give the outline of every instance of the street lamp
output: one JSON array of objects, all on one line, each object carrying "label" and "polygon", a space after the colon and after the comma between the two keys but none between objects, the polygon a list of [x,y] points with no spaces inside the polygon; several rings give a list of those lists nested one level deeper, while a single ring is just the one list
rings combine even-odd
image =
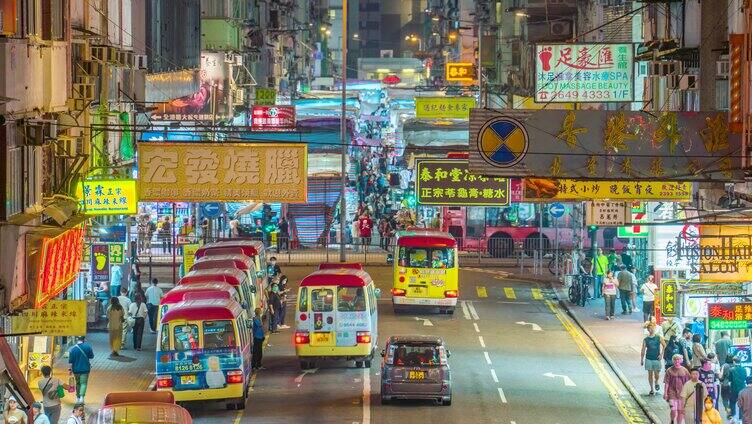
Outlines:
[{"label": "street lamp", "polygon": [[407,41],[415,43],[416,41],[418,44],[418,50],[423,50],[422,47],[422,39],[416,35],[414,34],[412,34],[405,37],[406,42]]}]

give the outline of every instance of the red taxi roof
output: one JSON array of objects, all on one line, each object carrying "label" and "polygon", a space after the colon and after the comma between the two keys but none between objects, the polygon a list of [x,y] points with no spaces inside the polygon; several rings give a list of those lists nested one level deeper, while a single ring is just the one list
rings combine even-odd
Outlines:
[{"label": "red taxi roof", "polygon": [[246,275],[243,271],[233,268],[224,268],[220,269],[212,269],[191,271],[179,280],[178,284],[190,284],[212,282],[224,282],[234,286],[237,286],[247,279]]},{"label": "red taxi roof", "polygon": [[225,282],[208,282],[206,283],[198,283],[178,285],[173,288],[164,295],[160,301],[160,305],[177,303],[186,299],[186,295],[193,293],[211,293],[217,298],[231,298],[236,292],[233,286]]},{"label": "red taxi roof", "polygon": [[231,320],[236,318],[243,313],[242,307],[235,300],[229,299],[203,299],[199,300],[187,300],[178,303],[171,307],[162,318],[162,322],[165,323],[174,320],[215,320],[226,319]]},{"label": "red taxi roof", "polygon": [[397,235],[397,246],[414,247],[456,247],[456,240],[451,234],[435,230],[425,229],[416,229],[418,228],[400,232]]},{"label": "red taxi roof", "polygon": [[358,263],[323,263],[319,265],[318,270],[344,269],[350,269],[363,270],[362,264]]},{"label": "red taxi roof", "polygon": [[356,287],[363,287],[373,282],[370,276],[366,271],[355,269],[346,269],[341,268],[337,269],[329,269],[316,271],[310,274],[303,279],[300,284],[301,287],[308,286],[333,286]]},{"label": "red taxi roof", "polygon": [[210,255],[218,255],[235,253],[239,253],[248,256],[255,256],[259,254],[259,252],[264,251],[264,246],[262,242],[254,240],[245,240],[240,239],[236,240],[229,240],[216,242],[206,244],[197,250],[195,256],[199,258]]},{"label": "red taxi roof", "polygon": [[215,255],[211,254],[200,258],[195,261],[190,270],[222,268],[234,268],[242,270],[247,270],[253,267],[253,260],[248,256],[241,254],[231,254]]}]

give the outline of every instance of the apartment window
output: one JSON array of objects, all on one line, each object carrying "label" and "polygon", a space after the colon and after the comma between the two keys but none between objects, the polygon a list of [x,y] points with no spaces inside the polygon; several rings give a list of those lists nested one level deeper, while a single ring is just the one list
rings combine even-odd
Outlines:
[{"label": "apartment window", "polygon": [[37,168],[41,166],[38,153],[33,146],[24,146],[21,139],[22,135],[18,132],[16,124],[10,123],[4,128],[0,128],[5,132],[8,153],[7,160],[6,178],[9,183],[8,185],[5,214],[5,218],[22,212],[26,207],[38,202],[40,194],[38,189]]},{"label": "apartment window", "polygon": [[41,20],[42,38],[46,40],[60,40],[64,39],[65,35],[64,29],[66,25],[66,0],[42,0],[41,5]]},{"label": "apartment window", "polygon": [[41,15],[40,0],[19,0],[17,4],[17,16],[19,16],[19,24],[18,33],[21,37],[36,36],[41,36]]}]

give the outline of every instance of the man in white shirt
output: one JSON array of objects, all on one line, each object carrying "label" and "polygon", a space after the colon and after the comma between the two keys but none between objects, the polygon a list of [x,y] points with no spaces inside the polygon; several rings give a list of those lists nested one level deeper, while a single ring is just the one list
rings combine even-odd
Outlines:
[{"label": "man in white shirt", "polygon": [[[128,287],[121,287],[120,292],[118,299],[123,309],[127,314],[130,309],[131,299],[127,296],[128,292]],[[123,327],[123,341],[122,348],[125,349],[127,344],[125,342],[127,333],[129,332],[133,325],[133,318],[126,316],[125,321]]]},{"label": "man in white shirt", "polygon": [[163,296],[162,290],[157,286],[158,281],[155,277],[151,282],[151,286],[147,288],[145,292],[146,298],[146,306],[147,306],[150,329],[152,333],[156,333],[156,316],[160,301]]}]

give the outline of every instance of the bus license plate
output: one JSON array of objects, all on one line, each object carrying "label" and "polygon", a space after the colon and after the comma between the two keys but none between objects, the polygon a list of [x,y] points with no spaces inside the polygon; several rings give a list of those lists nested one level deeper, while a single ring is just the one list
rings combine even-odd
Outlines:
[{"label": "bus license plate", "polygon": [[421,380],[425,379],[425,371],[418,371],[412,370],[408,372],[408,379],[413,380]]},{"label": "bus license plate", "polygon": [[414,286],[410,288],[410,294],[413,296],[425,296],[426,292],[426,288],[421,286]]},{"label": "bus license plate", "polygon": [[330,339],[330,333],[314,333],[314,342],[317,344],[322,344],[329,343]]},{"label": "bus license plate", "polygon": [[185,375],[181,376],[181,384],[184,385],[192,385],[196,384],[196,376],[194,375]]}]

